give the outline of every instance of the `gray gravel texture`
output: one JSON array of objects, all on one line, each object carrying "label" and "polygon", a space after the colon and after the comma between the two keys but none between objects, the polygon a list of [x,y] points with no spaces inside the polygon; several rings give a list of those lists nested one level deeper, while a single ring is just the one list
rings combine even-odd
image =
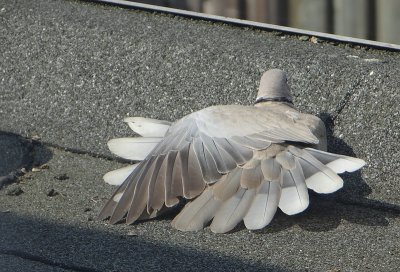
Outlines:
[{"label": "gray gravel texture", "polygon": [[288,72],[295,103],[301,111],[321,115],[331,127],[330,151],[358,156],[366,160],[368,165],[363,171],[364,176],[349,180],[343,199],[358,199],[373,193],[374,199],[389,204],[400,204],[398,181],[400,174],[399,107],[400,53],[354,48],[343,45],[335,46],[328,43],[315,44],[290,36],[213,23],[94,4],[80,1],[44,0],[38,2],[21,1],[1,1],[1,44],[0,129],[30,137],[41,137],[42,141],[62,147],[112,157],[106,146],[108,139],[132,134],[122,120],[125,116],[145,116],[173,121],[193,111],[215,104],[253,104],[260,76],[268,68],[281,68]]},{"label": "gray gravel texture", "polygon": [[67,270],[57,267],[50,266],[43,264],[39,262],[30,261],[20,257],[10,256],[9,256],[5,254],[4,255],[0,255],[0,264],[2,265],[1,270],[2,271],[23,271],[46,272],[65,272],[69,270]]},{"label": "gray gravel texture", "polygon": [[[213,234],[207,227],[204,231],[184,233],[173,229],[170,223],[176,211],[161,218],[132,225],[110,225],[96,220],[96,215],[114,189],[102,182],[101,178],[104,172],[123,166],[117,162],[81,154],[75,154],[52,148],[53,158],[46,163],[47,167],[40,171],[29,173],[21,177],[18,183],[9,186],[0,192],[0,257],[5,250],[14,252],[16,256],[22,253],[28,253],[45,261],[58,264],[58,268],[70,268],[75,271],[172,271],[177,269],[191,271],[396,271],[400,264],[400,215],[360,206],[339,203],[323,196],[311,195],[311,204],[307,211],[296,216],[288,216],[278,212],[271,225],[261,231],[253,232],[246,230],[242,224],[231,233],[224,235]],[[18,196],[7,195],[7,191],[19,186],[25,192]],[[50,190],[57,192],[56,196],[47,196]],[[65,180],[56,179],[61,175],[68,176]],[[2,269],[0,258],[0,271],[7,271]]]},{"label": "gray gravel texture", "polygon": [[[396,271],[400,266],[399,253],[400,175],[399,107],[400,53],[322,42],[316,44],[288,35],[95,4],[81,1],[55,0],[0,0],[0,150],[5,150],[0,158],[0,176],[15,173],[28,160],[28,168],[34,171],[19,177],[17,182],[0,190],[0,271],[9,271],[20,265],[24,271],[37,264],[37,271],[47,266],[55,271],[110,271],[173,270],[177,266],[191,270],[207,270],[338,271]],[[320,115],[328,127],[330,151],[360,157],[367,161],[367,166],[359,172],[344,175],[345,187],[337,193],[327,196],[312,195],[310,208],[300,215],[291,217],[278,213],[271,226],[260,232],[250,232],[240,227],[229,235],[214,235],[208,230],[195,233],[184,233],[173,230],[169,225],[171,216],[130,226],[121,225],[111,226],[95,220],[95,216],[113,190],[100,181],[105,172],[122,166],[107,150],[106,143],[109,139],[133,134],[121,120],[127,116],[144,116],[172,121],[198,109],[217,104],[253,104],[260,75],[269,68],[280,68],[288,72],[295,104],[302,111]],[[33,141],[22,137],[41,139]],[[40,168],[44,164],[50,168]]]}]

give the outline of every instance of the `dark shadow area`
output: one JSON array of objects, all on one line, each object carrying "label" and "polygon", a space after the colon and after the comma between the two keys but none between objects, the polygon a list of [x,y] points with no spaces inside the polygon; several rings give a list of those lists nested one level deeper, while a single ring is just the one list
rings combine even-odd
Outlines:
[{"label": "dark shadow area", "polygon": [[[360,171],[350,173],[340,174],[344,181],[344,187],[335,194],[339,197],[342,197],[354,199],[359,199],[369,195],[372,191],[366,182],[362,179]],[[325,124],[327,132],[328,152],[345,155],[353,157],[359,157],[354,152],[351,146],[350,146],[343,140],[334,136],[333,134],[335,117],[328,113],[322,113],[317,116],[322,119]]]},{"label": "dark shadow area", "polygon": [[278,267],[256,264],[211,252],[185,247],[181,247],[144,240],[137,236],[118,235],[101,231],[62,225],[51,223],[36,219],[17,216],[10,213],[0,213],[0,255],[14,256],[38,263],[69,270],[90,272],[99,271],[174,271],[178,270],[185,271],[292,271]]},{"label": "dark shadow area", "polygon": [[16,134],[0,131],[0,189],[5,186],[15,181],[17,177],[22,175],[33,167],[42,165],[49,161],[52,157],[51,151],[40,143],[40,142],[25,138]]},{"label": "dark shadow area", "polygon": [[[281,232],[282,231],[291,228],[296,225],[307,231],[316,232],[324,232],[334,230],[345,220],[352,223],[365,226],[378,226],[385,227],[389,225],[388,218],[396,218],[400,217],[400,212],[378,208],[367,204],[363,205],[351,203],[343,203],[343,201],[337,199],[339,192],[330,196],[317,194],[309,190],[310,202],[309,207],[302,213],[292,216],[286,215],[278,209],[273,220],[268,226],[261,230],[254,232],[262,234]],[[231,232],[235,232],[246,229],[243,222]],[[400,210],[400,206],[396,208]]]},{"label": "dark shadow area", "polygon": [[302,229],[313,232],[324,232],[336,229],[341,224],[342,220],[345,220],[352,223],[365,226],[378,226],[385,227],[389,225],[389,222],[387,218],[399,217],[400,214],[385,212],[371,208],[365,207],[361,207],[357,205],[345,205],[326,196],[318,194],[310,192],[310,204],[307,210],[300,214],[293,216],[289,216],[279,211],[276,215],[269,227],[268,227],[258,232],[265,233],[278,232],[296,225],[300,226]]},{"label": "dark shadow area", "polygon": [[[360,171],[358,171],[351,173],[346,173],[340,174],[344,181],[344,187],[332,196],[338,198],[350,200],[360,200],[371,194],[372,190],[371,189],[366,182],[362,179]],[[335,117],[328,113],[321,113],[318,117],[324,121],[326,127],[328,142],[328,152],[354,157],[358,155],[354,153],[353,148],[341,139],[334,136],[333,132],[335,124]]]}]

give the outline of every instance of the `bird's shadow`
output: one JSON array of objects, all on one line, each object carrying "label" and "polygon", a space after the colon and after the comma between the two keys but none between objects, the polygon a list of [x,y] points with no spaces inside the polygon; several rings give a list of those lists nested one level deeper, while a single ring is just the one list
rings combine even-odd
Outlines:
[{"label": "bird's shadow", "polygon": [[14,133],[0,131],[0,189],[18,180],[18,177],[23,175],[33,167],[42,165],[49,161],[52,157],[51,151],[39,142],[31,139],[26,138]]}]

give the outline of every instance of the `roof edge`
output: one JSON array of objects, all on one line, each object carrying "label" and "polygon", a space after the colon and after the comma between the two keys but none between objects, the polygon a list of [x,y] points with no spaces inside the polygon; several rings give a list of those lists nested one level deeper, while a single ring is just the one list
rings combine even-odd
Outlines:
[{"label": "roof edge", "polygon": [[400,45],[375,41],[332,34],[295,28],[270,24],[251,21],[227,17],[196,12],[147,4],[140,3],[123,0],[82,0],[88,2],[92,2],[111,5],[121,6],[122,7],[150,11],[176,15],[189,18],[216,22],[220,22],[241,27],[249,27],[269,31],[277,31],[293,35],[301,35],[314,36],[326,40],[350,44],[367,46],[373,48],[383,49],[393,51],[400,51]]}]

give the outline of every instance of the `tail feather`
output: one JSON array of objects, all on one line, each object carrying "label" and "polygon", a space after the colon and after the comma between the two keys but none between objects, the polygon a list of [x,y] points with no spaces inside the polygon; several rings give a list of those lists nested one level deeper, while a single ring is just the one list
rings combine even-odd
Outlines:
[{"label": "tail feather", "polygon": [[243,168],[242,173],[240,180],[241,187],[250,189],[253,188],[257,188],[263,180],[264,179],[263,172],[262,174],[260,163],[258,162],[256,166],[254,168],[248,169]]},{"label": "tail feather", "polygon": [[278,180],[281,174],[281,166],[277,161],[275,158],[268,158],[261,161],[261,169],[265,179],[268,180]]},{"label": "tail feather", "polygon": [[291,170],[295,168],[295,161],[294,157],[291,153],[286,150],[284,150],[276,155],[276,161],[283,167],[288,170]]},{"label": "tail feather", "polygon": [[242,170],[241,168],[237,168],[228,174],[223,176],[222,179],[213,185],[213,191],[216,198],[222,200],[220,201],[225,201],[229,199],[237,192],[240,187],[240,182],[241,178]]},{"label": "tail feather", "polygon": [[298,160],[295,160],[295,168],[291,170],[282,169],[282,192],[281,197],[279,203],[279,207],[285,214],[291,215],[299,213],[303,211],[308,207],[309,203],[309,197],[304,175],[302,169]]},{"label": "tail feather", "polygon": [[270,223],[274,216],[278,207],[279,202],[281,194],[281,185],[279,181],[263,181],[257,189],[257,191],[253,201],[245,217],[244,216],[244,221],[246,228],[251,230],[262,229]]},{"label": "tail feather", "polygon": [[336,154],[326,152],[310,148],[304,149],[317,159],[323,164],[324,164],[332,170],[337,173],[349,172],[353,172],[361,168],[366,164],[364,160],[352,157]]},{"label": "tail feather", "polygon": [[167,121],[138,117],[129,117],[124,119],[124,121],[128,123],[129,127],[135,132],[140,135],[144,137],[164,137],[166,133],[171,125],[171,123]]},{"label": "tail feather", "polygon": [[103,176],[104,181],[109,184],[112,185],[121,185],[126,179],[133,171],[138,165],[139,164],[134,164],[125,167],[108,172]]},{"label": "tail feather", "polygon": [[306,183],[307,187],[313,190],[318,193],[330,193],[334,192],[343,187],[343,180],[333,171],[322,163],[311,154],[305,150],[290,146],[288,149],[294,156],[298,158],[303,170],[304,175],[306,179]]},{"label": "tail feather", "polygon": [[147,156],[158,144],[163,138],[149,138],[137,137],[135,138],[119,138],[113,139],[108,142],[108,146],[111,152],[123,158],[131,160],[140,160],[138,161],[144,160]]},{"label": "tail feather", "polygon": [[215,233],[223,233],[227,232],[231,230],[245,217],[252,202],[255,194],[255,189],[250,189],[240,188],[235,195],[223,203],[221,207],[217,212],[215,216],[211,225],[211,231]]}]

